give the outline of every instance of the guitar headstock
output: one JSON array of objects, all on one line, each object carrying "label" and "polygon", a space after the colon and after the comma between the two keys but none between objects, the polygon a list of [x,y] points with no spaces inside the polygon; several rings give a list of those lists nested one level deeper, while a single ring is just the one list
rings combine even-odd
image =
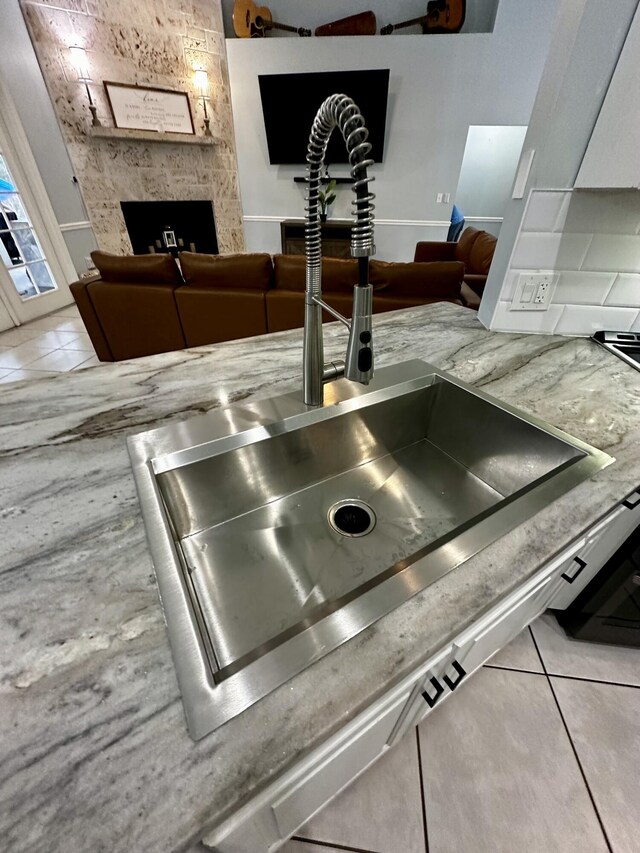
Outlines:
[{"label": "guitar headstock", "polygon": [[387,25],[383,26],[380,31],[381,36],[382,35],[388,35],[393,33],[394,27],[391,23]]},{"label": "guitar headstock", "polygon": [[302,28],[297,28],[297,32],[300,37],[311,37],[312,34],[310,29],[300,27]]}]

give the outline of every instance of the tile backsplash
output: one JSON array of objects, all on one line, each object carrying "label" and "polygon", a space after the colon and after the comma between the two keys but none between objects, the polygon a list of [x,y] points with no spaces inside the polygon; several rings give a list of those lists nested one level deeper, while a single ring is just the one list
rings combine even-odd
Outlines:
[{"label": "tile backsplash", "polygon": [[[603,191],[533,190],[530,195],[491,327],[496,330],[588,335],[599,329],[640,330],[640,191]],[[545,311],[511,311],[511,303],[520,274],[542,271],[556,272],[557,282],[549,308]]]}]

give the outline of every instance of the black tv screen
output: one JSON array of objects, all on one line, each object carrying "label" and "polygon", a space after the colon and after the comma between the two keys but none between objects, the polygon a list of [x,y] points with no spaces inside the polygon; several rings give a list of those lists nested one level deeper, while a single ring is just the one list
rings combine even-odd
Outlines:
[{"label": "black tv screen", "polygon": [[[270,164],[305,164],[307,145],[313,120],[319,107],[326,98],[335,93],[342,93],[351,97],[359,107],[369,133],[369,141],[372,145],[371,157],[378,163],[383,162],[389,76],[389,69],[290,74],[258,75]],[[337,128],[332,134],[327,151],[326,164],[348,163],[348,154],[341,134]]]}]

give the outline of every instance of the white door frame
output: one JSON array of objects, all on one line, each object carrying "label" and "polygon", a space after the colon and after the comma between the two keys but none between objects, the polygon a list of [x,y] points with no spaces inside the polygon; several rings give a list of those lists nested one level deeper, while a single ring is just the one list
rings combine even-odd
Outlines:
[{"label": "white door frame", "polygon": [[25,301],[21,300],[3,264],[0,264],[0,275],[3,285],[0,289],[0,299],[16,326],[72,303],[73,299],[68,285],[78,277],[47,193],[22,124],[12,99],[5,85],[0,79],[0,146],[26,208],[58,289]]}]

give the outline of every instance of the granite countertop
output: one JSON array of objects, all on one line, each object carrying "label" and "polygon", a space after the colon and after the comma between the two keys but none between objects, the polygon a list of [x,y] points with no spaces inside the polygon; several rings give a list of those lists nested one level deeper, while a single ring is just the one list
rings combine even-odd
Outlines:
[{"label": "granite countertop", "polygon": [[[420,357],[616,456],[616,462],[498,541],[201,741],[194,743],[188,736],[126,448],[125,436],[239,400],[288,392],[301,384],[301,330],[97,367],[28,383],[2,386],[0,417],[0,642],[3,650],[0,677],[0,832],[3,851],[127,851],[186,851],[265,783],[327,737],[510,590],[640,484],[640,374],[587,339],[488,333],[468,309],[442,303],[375,317],[378,366]],[[326,354],[341,355],[347,339],[336,323],[326,329]]]}]

